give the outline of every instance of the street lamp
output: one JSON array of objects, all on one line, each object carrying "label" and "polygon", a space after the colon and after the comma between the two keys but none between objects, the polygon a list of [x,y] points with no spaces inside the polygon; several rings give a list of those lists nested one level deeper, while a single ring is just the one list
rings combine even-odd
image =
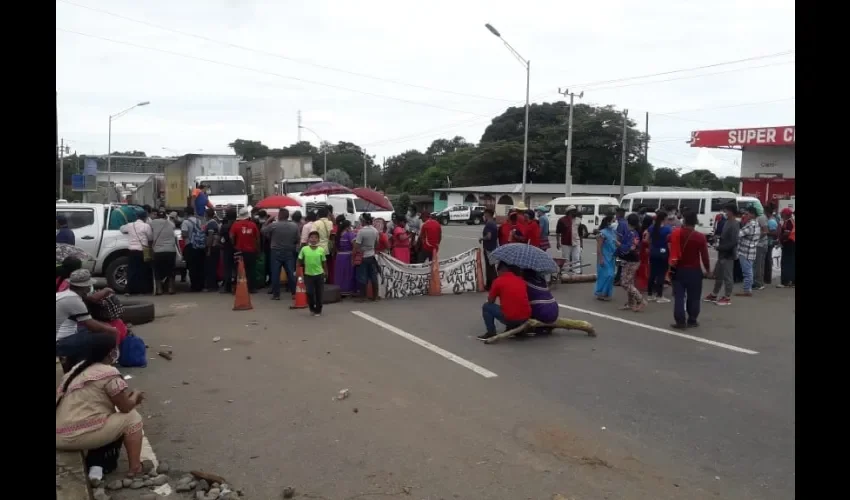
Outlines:
[{"label": "street lamp", "polygon": [[123,116],[135,108],[148,105],[151,103],[148,101],[142,101],[114,115],[109,116],[108,148],[107,157],[107,183],[110,184],[111,182],[111,139],[112,121],[119,118]]},{"label": "street lamp", "polygon": [[[324,174],[326,177],[327,171],[327,147],[323,147],[323,166]],[[299,124],[299,128],[306,130],[314,134],[319,139],[320,143],[320,148],[324,142],[317,132],[307,127],[303,126]]]},{"label": "street lamp", "polygon": [[484,25],[492,34],[499,38],[514,56],[526,69],[526,101],[525,105],[524,136],[523,166],[522,185],[522,197],[523,203],[525,203],[526,193],[527,166],[528,148],[529,117],[530,69],[530,61],[525,59],[506,41],[502,37],[498,30],[488,23]]}]

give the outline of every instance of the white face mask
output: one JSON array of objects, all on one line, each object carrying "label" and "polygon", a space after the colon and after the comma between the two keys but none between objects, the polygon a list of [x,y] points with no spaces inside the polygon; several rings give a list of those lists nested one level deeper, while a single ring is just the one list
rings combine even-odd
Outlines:
[{"label": "white face mask", "polygon": [[618,223],[617,222],[613,222],[608,226],[612,229],[616,229],[618,227]]}]

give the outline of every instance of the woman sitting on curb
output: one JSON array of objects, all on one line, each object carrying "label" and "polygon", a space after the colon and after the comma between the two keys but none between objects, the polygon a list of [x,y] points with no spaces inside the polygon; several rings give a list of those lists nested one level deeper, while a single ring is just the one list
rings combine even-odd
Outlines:
[{"label": "woman sitting on curb", "polygon": [[142,473],[141,457],[143,420],[135,408],[144,401],[144,393],[130,390],[118,370],[111,366],[117,355],[114,335],[99,333],[88,333],[88,348],[86,356],[65,375],[57,391],[56,408],[56,448],[65,451],[82,451],[98,449],[122,439],[128,456],[130,477]]}]

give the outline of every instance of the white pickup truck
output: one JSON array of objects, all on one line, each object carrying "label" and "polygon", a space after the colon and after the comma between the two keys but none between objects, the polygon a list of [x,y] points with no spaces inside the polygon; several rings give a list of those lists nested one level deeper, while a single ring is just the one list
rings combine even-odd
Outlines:
[{"label": "white pickup truck", "polygon": [[[120,232],[117,228],[109,229],[108,225],[110,214],[117,205],[89,203],[60,203],[56,202],[56,215],[64,215],[75,235],[76,245],[96,259],[91,271],[93,276],[106,278],[108,286],[118,293],[125,293],[127,286],[127,268],[129,251],[127,235]],[[178,244],[176,263],[178,269],[184,268],[184,264]],[[175,229],[175,238],[181,239],[179,228]]]}]

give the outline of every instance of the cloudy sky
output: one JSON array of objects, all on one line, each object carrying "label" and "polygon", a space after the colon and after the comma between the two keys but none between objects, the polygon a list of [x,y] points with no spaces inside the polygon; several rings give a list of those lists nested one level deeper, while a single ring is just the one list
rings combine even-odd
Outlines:
[{"label": "cloudy sky", "polygon": [[[232,153],[227,144],[237,138],[258,140],[277,148],[297,141],[297,112],[301,109],[303,124],[333,143],[344,139],[364,146],[379,159],[413,148],[424,149],[433,139],[460,135],[476,143],[491,119],[510,105],[524,103],[525,71],[484,24],[490,22],[531,64],[531,97],[536,102],[559,100],[558,87],[586,92],[582,102],[627,108],[643,129],[644,113],[650,113],[650,161],[658,167],[710,168],[720,175],[737,175],[737,152],[693,149],[686,144],[692,130],[795,124],[795,8],[793,0],[716,0],[712,2],[599,0],[592,2],[537,0],[433,0],[426,2],[390,0],[178,0],[56,0],[56,63],[60,134],[77,151],[90,154],[107,151],[108,116],[144,100],[152,103],[113,121],[113,150],[142,150],[153,156],[193,152]],[[303,131],[303,139],[319,142],[311,133]]]}]

